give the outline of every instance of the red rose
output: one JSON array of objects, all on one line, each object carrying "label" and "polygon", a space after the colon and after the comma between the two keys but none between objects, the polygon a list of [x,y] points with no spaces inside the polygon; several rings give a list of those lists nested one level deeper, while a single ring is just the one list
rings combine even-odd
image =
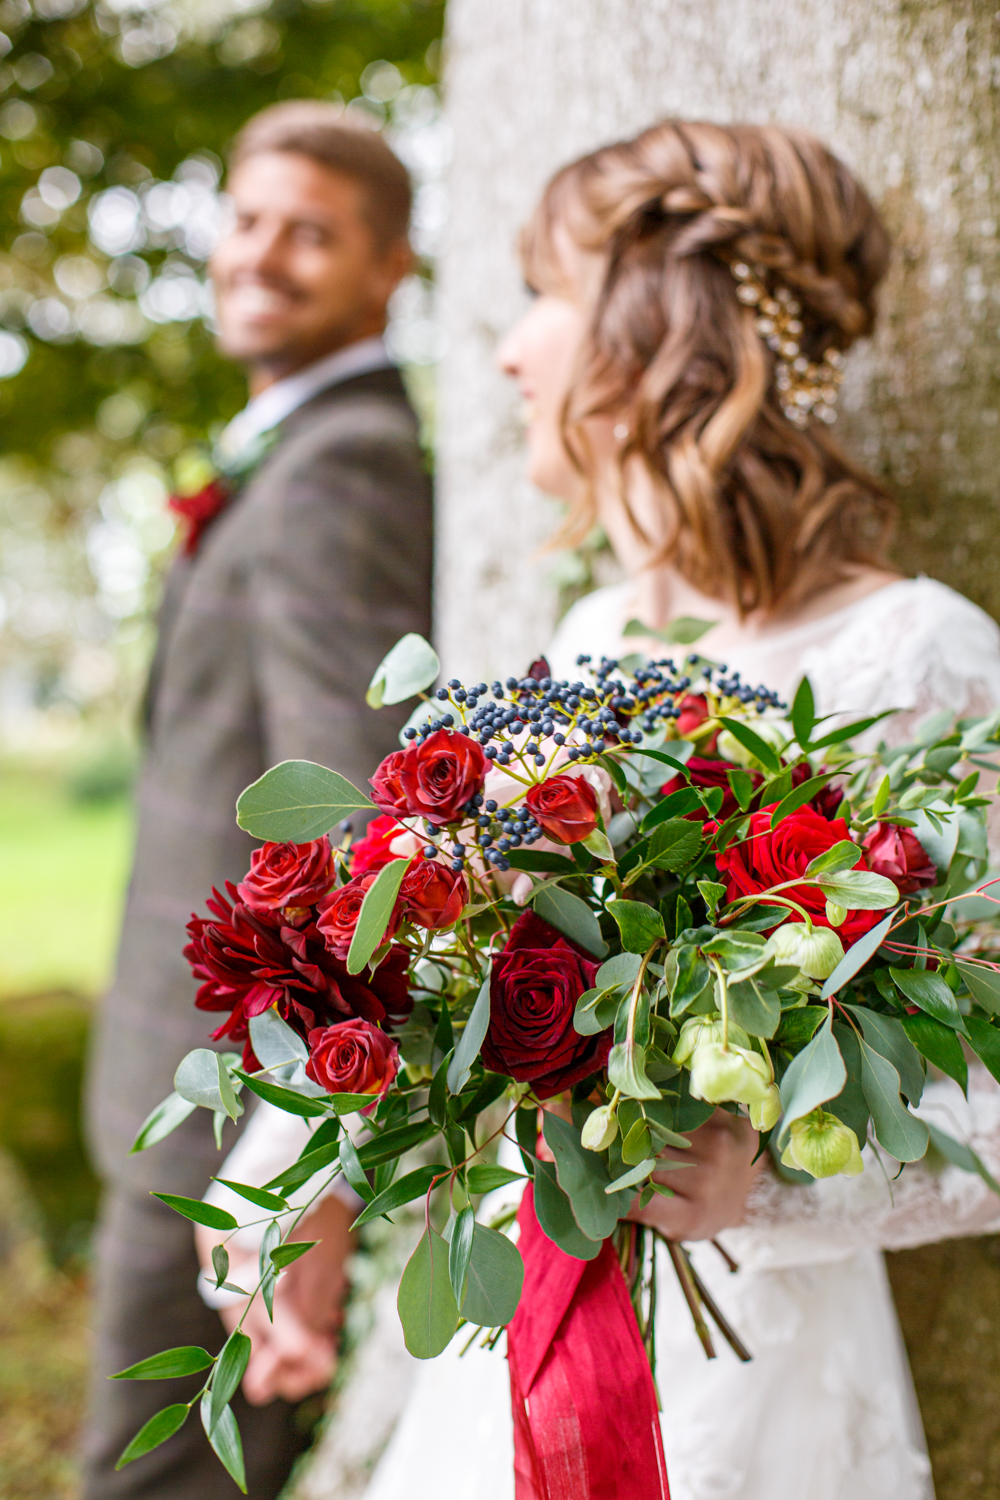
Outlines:
[{"label": "red rose", "polygon": [[556,775],[532,787],[525,798],[525,806],[551,837],[570,845],[583,840],[597,827],[598,798],[594,788],[580,776]]},{"label": "red rose", "polygon": [[269,911],[289,907],[307,908],[325,895],[333,881],[333,863],[329,838],[325,836],[304,844],[268,842],[252,853],[250,872],[237,888],[241,900],[254,911]]},{"label": "red rose", "polygon": [[462,816],[471,797],[481,790],[487,764],[486,756],[478,742],[458,732],[442,729],[431,734],[420,744],[405,752],[400,772],[400,781],[406,796],[410,816],[420,816],[435,824],[455,822]]},{"label": "red rose", "polygon": [[901,895],[910,894],[922,888],[933,886],[938,880],[937,870],[920,841],[910,829],[880,822],[866,837],[863,844],[869,869],[893,881]]},{"label": "red rose", "polygon": [[[725,794],[717,818],[722,823],[739,811],[739,806],[729,784],[728,773],[737,768],[730,762],[691,756],[686,763],[687,778],[678,773],[660,788],[661,796],[665,797],[689,785],[707,790],[720,786]],[[704,809],[697,808],[685,816],[694,820],[703,820],[707,815]],[[747,772],[756,786],[764,780],[759,773]]]},{"label": "red rose", "polygon": [[[704,695],[687,694],[681,701],[679,708],[680,712],[675,722],[680,738],[690,738],[711,714],[707,699]],[[714,751],[719,731],[715,730],[705,741],[702,748],[710,752]]]},{"label": "red rose", "polygon": [[400,888],[399,899],[402,915],[415,924],[429,930],[444,929],[455,925],[469,899],[468,881],[463,873],[452,869],[436,860],[421,857],[411,867],[404,877]]},{"label": "red rose", "polygon": [[[771,829],[770,818],[775,806],[769,806],[752,815],[745,841],[733,843],[715,856],[717,869],[727,888],[727,900],[732,901],[744,895],[756,894],[801,875],[812,860],[827,849],[849,838],[848,826],[843,819],[827,820],[807,805],[790,814],[775,828]],[[826,898],[818,886],[795,885],[782,891],[781,895],[795,901],[807,911],[815,924],[831,927],[825,914]],[[883,917],[881,911],[859,910],[850,912],[838,930],[846,949]],[[861,849],[853,869],[866,869]],[[708,823],[705,832],[713,833],[719,825]]]},{"label": "red rose", "polygon": [[[316,925],[328,950],[341,960],[346,960],[365,896],[377,877],[374,873],[355,878],[332,893],[322,902]],[[392,938],[399,925],[398,914],[394,911],[384,937]]]},{"label": "red rose", "polygon": [[408,809],[407,799],[400,780],[400,772],[409,752],[401,750],[392,753],[383,760],[370,781],[373,791],[373,800],[383,814],[399,817],[407,815]]},{"label": "red rose", "polygon": [[573,1027],[574,1008],[582,992],[593,987],[598,965],[552,927],[529,910],[517,920],[503,950],[492,963],[489,1028],[480,1053],[486,1068],[531,1084],[538,1099],[550,1098],[603,1067],[611,1047],[610,1031],[583,1038]]},{"label": "red rose", "polygon": [[306,1075],[330,1093],[384,1095],[398,1072],[399,1058],[397,1045],[378,1028],[363,1020],[349,1020],[309,1032],[308,1041],[311,1055],[306,1067]]},{"label": "red rose", "polygon": [[369,822],[363,837],[355,841],[350,848],[351,872],[354,877],[377,872],[397,856],[392,855],[390,847],[395,838],[409,831],[393,817],[380,815]]}]

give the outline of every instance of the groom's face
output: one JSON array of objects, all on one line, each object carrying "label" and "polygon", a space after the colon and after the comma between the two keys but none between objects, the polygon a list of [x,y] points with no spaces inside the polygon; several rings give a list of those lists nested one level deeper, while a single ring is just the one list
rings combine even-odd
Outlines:
[{"label": "groom's face", "polygon": [[389,297],[409,265],[410,253],[405,243],[380,245],[366,217],[365,185],[298,152],[260,152],[239,163],[227,184],[234,211],[233,226],[212,257],[210,269],[215,291],[218,340],[222,352],[250,367],[252,387],[257,390],[343,346],[383,331]]}]

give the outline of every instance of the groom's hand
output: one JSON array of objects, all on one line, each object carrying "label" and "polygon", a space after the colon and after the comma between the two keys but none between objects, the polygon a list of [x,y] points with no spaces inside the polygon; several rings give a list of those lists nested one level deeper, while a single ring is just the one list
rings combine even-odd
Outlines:
[{"label": "groom's hand", "polygon": [[[654,1227],[671,1240],[708,1240],[724,1229],[738,1226],[744,1221],[748,1194],[764,1164],[764,1157],[754,1161],[760,1139],[748,1120],[717,1107],[711,1119],[690,1134],[691,1150],[667,1148],[660,1154],[661,1167],[653,1175],[655,1181],[672,1189],[674,1197],[655,1196],[645,1209],[634,1209],[627,1217]],[[684,1166],[672,1167],[673,1161]]]},{"label": "groom's hand", "polygon": [[[280,1274],[275,1288],[272,1323],[259,1294],[254,1297],[241,1326],[252,1340],[251,1357],[243,1381],[243,1392],[250,1404],[263,1405],[279,1397],[294,1402],[328,1385],[336,1369],[343,1302],[348,1286],[345,1264],[354,1244],[350,1233],[351,1209],[337,1197],[324,1198],[289,1237],[294,1240],[318,1240],[317,1245]],[[238,1257],[232,1249],[229,1280],[246,1287],[257,1281],[257,1256]],[[219,1310],[228,1333],[236,1327],[247,1306],[245,1302]],[[210,1245],[199,1245],[203,1261],[210,1259]]]}]

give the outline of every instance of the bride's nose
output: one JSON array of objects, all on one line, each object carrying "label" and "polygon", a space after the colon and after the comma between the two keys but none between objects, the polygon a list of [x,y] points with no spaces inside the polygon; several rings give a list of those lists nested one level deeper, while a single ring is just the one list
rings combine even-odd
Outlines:
[{"label": "bride's nose", "polygon": [[502,372],[512,378],[517,378],[522,371],[521,344],[520,336],[521,319],[505,333],[498,346],[495,355],[495,363]]}]

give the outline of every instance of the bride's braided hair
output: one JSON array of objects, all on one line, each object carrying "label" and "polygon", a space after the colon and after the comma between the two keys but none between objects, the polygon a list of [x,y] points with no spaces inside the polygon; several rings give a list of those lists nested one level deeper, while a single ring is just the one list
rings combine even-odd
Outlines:
[{"label": "bride's braided hair", "polygon": [[[774,356],[755,329],[756,310],[739,301],[731,265],[742,261],[763,269],[771,292],[785,286],[802,306],[801,352],[815,362],[830,348],[845,350],[875,323],[874,291],[888,264],[890,240],[870,200],[846,166],[808,133],[773,127],[666,121],[625,142],[604,147],[561,170],[552,180],[523,236],[522,253],[530,285],[563,292],[571,278],[561,234],[585,252],[581,261],[594,316],[563,413],[563,441],[581,473],[588,474],[584,421],[595,415],[612,416],[627,432],[620,460],[639,454],[659,479],[667,502],[667,539],[659,551],[702,591],[731,598],[740,610],[767,609],[802,598],[841,575],[847,563],[880,563],[894,507],[878,482],[844,455],[817,421],[800,430],[784,417],[776,389]],[[571,514],[557,541],[570,544],[586,534],[596,515],[592,493]]]}]

